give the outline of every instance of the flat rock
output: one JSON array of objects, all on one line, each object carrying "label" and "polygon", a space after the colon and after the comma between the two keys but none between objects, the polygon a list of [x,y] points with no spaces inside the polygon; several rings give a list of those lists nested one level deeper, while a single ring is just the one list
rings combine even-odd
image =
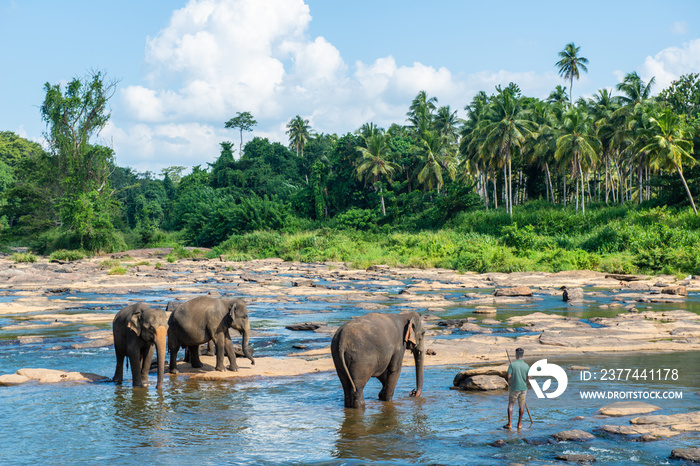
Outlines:
[{"label": "flat rock", "polygon": [[6,374],[0,376],[0,386],[9,386],[18,385],[27,382],[32,379],[28,377],[17,374]]},{"label": "flat rock", "polygon": [[700,448],[680,448],[672,450],[670,457],[674,459],[679,459],[700,463]]},{"label": "flat rock", "polygon": [[472,312],[476,314],[495,314],[498,312],[496,308],[484,306],[480,306],[475,308]]},{"label": "flat rock", "polygon": [[626,401],[624,402],[616,402],[602,407],[598,412],[601,414],[609,416],[623,416],[639,414],[644,414],[659,410],[662,408],[645,402],[635,401]]},{"label": "flat rock", "polygon": [[647,277],[645,276],[634,275],[628,274],[606,274],[605,277],[607,279],[612,279],[616,280],[629,282],[632,281],[638,281],[647,279]]},{"label": "flat rock", "polygon": [[296,331],[313,331],[318,329],[324,325],[324,324],[316,322],[308,322],[306,323],[295,324],[287,325],[285,328],[289,330]]},{"label": "flat rock", "polygon": [[533,296],[533,292],[529,287],[525,286],[515,286],[517,287],[495,289],[494,296],[500,297],[503,296],[513,297],[520,296],[530,297]]},{"label": "flat rock", "polygon": [[675,285],[677,286],[672,286],[664,287],[661,291],[662,295],[663,294],[682,296],[687,296],[687,290],[686,286],[679,286]]},{"label": "flat rock", "polygon": [[588,463],[595,462],[596,458],[592,455],[588,454],[560,454],[556,456],[556,459],[569,462]]},{"label": "flat rock", "polygon": [[507,381],[502,377],[494,375],[476,375],[474,376],[468,377],[461,381],[459,387],[460,390],[475,390],[482,391],[503,390],[507,389],[508,385]]},{"label": "flat rock", "polygon": [[58,370],[36,368],[38,369],[31,368],[27,369],[21,369],[17,371],[17,374],[42,383],[75,382],[92,382],[100,380],[106,380],[107,378],[99,375],[81,372],[69,372]]},{"label": "flat rock", "polygon": [[596,437],[592,434],[582,430],[574,429],[560,432],[553,435],[554,438],[558,441],[575,441],[579,442],[590,441]]}]

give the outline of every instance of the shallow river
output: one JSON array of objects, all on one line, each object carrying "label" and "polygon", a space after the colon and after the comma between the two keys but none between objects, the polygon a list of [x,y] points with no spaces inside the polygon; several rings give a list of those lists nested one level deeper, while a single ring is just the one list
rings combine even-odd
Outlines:
[{"label": "shallow river", "polygon": [[[44,385],[30,383],[14,387],[0,387],[0,464],[137,463],[174,464],[357,464],[368,462],[383,464],[507,464],[515,461],[532,465],[553,464],[558,453],[592,453],[600,464],[677,464],[667,458],[673,448],[699,446],[700,438],[696,433],[643,444],[599,433],[593,442],[530,445],[523,440],[545,440],[554,433],[574,428],[592,432],[603,424],[627,425],[630,417],[602,420],[593,417],[597,409],[613,401],[581,399],[580,391],[637,390],[674,390],[682,394],[682,399],[650,401],[663,409],[654,414],[671,414],[700,410],[700,353],[678,353],[657,355],[610,355],[549,359],[566,368],[571,364],[586,365],[599,372],[607,368],[678,369],[678,379],[665,381],[582,381],[579,372],[569,371],[569,389],[557,399],[537,399],[530,390],[527,401],[535,424],[525,422],[523,431],[504,432],[506,393],[471,393],[449,390],[456,373],[466,367],[426,367],[423,397],[417,399],[406,396],[416,383],[413,368],[404,368],[393,404],[375,400],[381,384],[373,379],[366,388],[367,408],[364,412],[343,409],[342,389],[334,372],[286,378],[217,382],[192,381],[166,375],[164,389],[132,389],[128,380],[122,387],[109,383]],[[114,371],[114,348],[72,350],[69,345],[83,341],[84,323],[57,328],[0,331],[0,374],[12,373],[27,366],[91,372],[111,376]],[[280,356],[290,352],[292,344],[302,343],[311,348],[329,346],[331,335],[285,330],[284,325],[313,320],[336,325],[364,311],[348,303],[301,302],[249,304],[255,335],[252,341],[257,356]],[[60,296],[77,301],[73,313],[94,312],[115,313],[127,300],[139,299],[160,307],[176,296],[166,290],[154,290],[126,297],[77,293]],[[604,298],[576,307],[563,305],[560,297],[542,296],[544,300],[531,305],[515,305],[500,309],[497,319],[540,310],[579,316],[584,319],[600,315],[613,315],[619,311],[597,308]],[[472,316],[470,307],[450,309],[439,316],[449,318]],[[669,307],[700,311],[700,296],[694,294],[685,305]],[[88,305],[83,303],[96,298],[115,299],[115,304]],[[16,337],[23,335],[41,335],[43,339],[20,344]],[[507,444],[500,449],[489,445],[500,438]],[[0,318],[0,327],[14,323],[12,319]],[[360,283],[347,283],[348,287],[368,288]],[[302,311],[327,311],[319,314],[298,314]],[[399,299],[391,310],[401,310]],[[653,310],[666,309],[665,305],[654,305]],[[523,334],[519,330],[502,336]],[[234,291],[222,285],[221,292]],[[440,337],[454,338],[464,333]],[[400,288],[387,290],[396,294]]]}]

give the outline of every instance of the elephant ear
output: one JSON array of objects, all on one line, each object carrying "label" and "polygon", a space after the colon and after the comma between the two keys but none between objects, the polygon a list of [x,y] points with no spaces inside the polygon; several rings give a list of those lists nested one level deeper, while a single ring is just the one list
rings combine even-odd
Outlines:
[{"label": "elephant ear", "polygon": [[130,318],[127,323],[127,327],[134,332],[138,336],[140,336],[141,330],[140,320],[142,315],[141,310],[137,308],[132,314]]},{"label": "elephant ear", "polygon": [[416,332],[416,325],[414,319],[411,319],[406,327],[404,338],[407,348],[410,345],[414,346],[417,345]]},{"label": "elephant ear", "polygon": [[235,320],[236,316],[237,303],[235,300],[231,305],[228,313],[231,318]]}]

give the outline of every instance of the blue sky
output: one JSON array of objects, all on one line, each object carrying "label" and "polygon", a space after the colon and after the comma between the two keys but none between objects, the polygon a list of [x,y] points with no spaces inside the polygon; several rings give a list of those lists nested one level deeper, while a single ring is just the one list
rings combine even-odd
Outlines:
[{"label": "blue sky", "polygon": [[98,141],[114,147],[118,165],[159,173],[163,167],[204,165],[217,159],[220,141],[238,141],[238,134],[224,128],[223,122],[243,111],[250,111],[259,123],[244,139],[259,136],[286,143],[285,124],[298,113],[317,131],[342,134],[370,121],[387,128],[392,122],[403,123],[410,102],[420,89],[461,113],[477,91],[493,92],[495,85],[517,82],[525,95],[543,98],[558,84],[567,85],[556,73],[557,54],[570,41],[581,47],[580,54],[589,59],[589,73],[573,84],[574,97],[589,96],[602,88],[613,88],[627,72],[636,71],[646,80],[655,75],[657,92],[681,74],[700,71],[700,4],[697,0],[552,2],[437,0],[431,1],[232,0],[99,2],[82,0],[0,0],[0,131],[13,131],[32,140],[40,140],[44,126],[39,115],[44,82],[59,83],[98,69],[119,80],[118,90],[110,102],[113,116]]}]

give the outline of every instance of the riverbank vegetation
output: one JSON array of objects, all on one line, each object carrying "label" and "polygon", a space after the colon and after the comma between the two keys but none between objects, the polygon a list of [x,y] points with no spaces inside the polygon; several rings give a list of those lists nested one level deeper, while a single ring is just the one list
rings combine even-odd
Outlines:
[{"label": "riverbank vegetation", "polygon": [[369,122],[348,135],[317,134],[301,116],[292,117],[287,126],[288,146],[256,136],[243,145],[243,131],[252,132],[257,123],[249,112],[240,112],[224,125],[239,132],[240,144],[224,140],[214,162],[191,167],[171,166],[158,176],[115,165],[113,149],[92,142],[110,117],[106,104],[117,85],[99,72],[62,86],[46,84],[41,116],[47,124],[47,148],[8,132],[0,132],[0,244],[29,246],[34,253],[49,254],[54,251],[111,252],[140,247],[187,246],[213,248],[209,254],[245,259],[273,256],[306,261],[348,261],[360,266],[381,263],[478,271],[504,271],[590,269],[613,272],[700,274],[700,233],[695,198],[700,191],[700,169],[696,164],[700,126],[700,80],[698,74],[685,75],[652,98],[653,79],[645,83],[634,71],[612,89],[601,89],[593,97],[574,100],[569,91],[587,63],[573,44],[568,44],[556,65],[570,87],[557,86],[546,100],[524,96],[516,83],[477,94],[465,107],[466,119],[425,92],[418,93],[407,109],[406,120],[383,129]]}]

